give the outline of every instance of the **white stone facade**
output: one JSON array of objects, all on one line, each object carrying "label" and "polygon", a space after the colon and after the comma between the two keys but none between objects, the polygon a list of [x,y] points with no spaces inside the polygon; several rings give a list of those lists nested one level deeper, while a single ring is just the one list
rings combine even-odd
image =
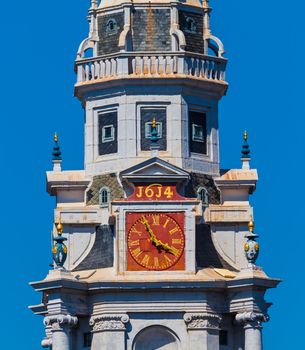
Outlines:
[{"label": "white stone facade", "polygon": [[[34,289],[43,295],[41,304],[30,307],[35,314],[43,316],[46,334],[41,346],[56,350],[262,350],[262,324],[269,320],[267,312],[270,304],[263,299],[266,291],[277,286],[279,280],[269,278],[260,267],[248,263],[244,250],[249,221],[253,218],[253,211],[248,198],[254,192],[258,178],[256,170],[251,169],[249,159],[243,164],[242,169],[221,170],[219,155],[218,102],[226,92],[224,48],[220,40],[211,34],[209,23],[210,10],[208,1],[136,1],[132,2],[92,0],[89,12],[90,33],[80,46],[76,62],[77,81],[74,94],[80,99],[85,110],[85,168],[77,171],[61,171],[61,158],[53,161],[53,171],[47,172],[47,189],[49,194],[56,197],[53,236],[57,236],[56,225],[61,222],[68,252],[64,268],[54,267],[43,280],[31,283]],[[128,270],[127,213],[184,213],[183,225],[185,262],[182,268],[153,271],[140,269]],[[153,10],[170,9],[170,24],[171,52],[137,52],[130,49],[128,42],[133,29],[132,11],[147,10],[149,20]],[[158,145],[149,150],[141,150],[141,108],[162,108],[166,109],[166,150],[158,150]],[[124,22],[119,36],[118,52],[97,57],[100,29],[99,18],[120,12],[124,12]],[[117,112],[116,152],[100,155],[99,150],[101,139],[99,115],[110,112]],[[191,152],[190,111],[203,113],[206,118],[206,153]],[[133,193],[138,184],[176,187],[172,199],[136,200]],[[197,27],[202,29],[202,52],[188,52],[188,35]],[[190,27],[183,31],[179,16],[182,10],[201,17],[196,26],[189,18]],[[206,191],[208,202],[204,204],[199,189]],[[84,59],[85,52],[93,48],[93,58]],[[209,49],[216,54],[210,56]]]}]

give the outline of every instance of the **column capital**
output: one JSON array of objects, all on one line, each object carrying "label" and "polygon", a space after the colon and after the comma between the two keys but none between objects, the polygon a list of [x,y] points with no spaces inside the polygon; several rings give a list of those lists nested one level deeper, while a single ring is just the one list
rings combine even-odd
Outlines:
[{"label": "column capital", "polygon": [[92,316],[89,323],[93,328],[92,332],[114,331],[125,331],[126,329],[126,325],[129,321],[129,316],[126,314],[115,314],[113,315],[109,314],[107,314],[102,315]]},{"label": "column capital", "polygon": [[262,313],[254,312],[245,312],[237,314],[235,318],[236,322],[244,325],[244,328],[262,328],[262,323],[264,322],[268,322],[269,320],[269,316]]},{"label": "column capital", "polygon": [[74,316],[68,315],[52,315],[44,318],[44,325],[47,327],[51,327],[52,331],[62,331],[66,325],[66,327],[71,327],[76,326],[78,322],[78,318]]},{"label": "column capital", "polygon": [[184,320],[187,326],[188,331],[189,330],[197,330],[210,329],[219,330],[220,322],[221,324],[222,317],[217,314],[201,313],[186,313],[184,316]]}]

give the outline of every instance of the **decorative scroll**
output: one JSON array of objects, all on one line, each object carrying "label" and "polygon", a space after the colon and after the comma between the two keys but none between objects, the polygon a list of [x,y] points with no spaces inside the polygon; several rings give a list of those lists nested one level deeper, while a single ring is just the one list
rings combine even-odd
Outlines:
[{"label": "decorative scroll", "polygon": [[220,323],[222,319],[219,315],[215,314],[187,313],[184,316],[184,320],[187,326],[188,331],[189,330],[197,330],[212,329],[219,330]]},{"label": "decorative scroll", "polygon": [[90,322],[90,326],[94,327],[93,328],[93,332],[112,331],[125,331],[126,327],[126,325],[129,321],[129,316],[126,314],[122,315],[103,315],[95,316],[91,317]]},{"label": "decorative scroll", "polygon": [[237,323],[239,323],[243,324],[245,328],[262,328],[262,323],[264,322],[268,322],[270,318],[269,317],[268,315],[264,315],[263,313],[249,312],[243,312],[245,313],[241,313],[237,314],[235,318]]},{"label": "decorative scroll", "polygon": [[74,316],[68,315],[51,315],[53,316],[48,316],[44,318],[44,323],[46,327],[51,327],[53,332],[54,331],[63,331],[65,326],[70,327],[76,326],[78,322],[78,318]]}]

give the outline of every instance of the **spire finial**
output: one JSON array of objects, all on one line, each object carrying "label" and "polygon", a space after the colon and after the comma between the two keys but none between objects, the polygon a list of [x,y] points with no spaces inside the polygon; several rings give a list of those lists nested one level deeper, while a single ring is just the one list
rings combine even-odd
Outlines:
[{"label": "spire finial", "polygon": [[58,141],[59,139],[57,132],[55,132],[54,137],[54,143],[52,155],[53,167],[53,171],[61,171],[61,166],[62,160],[60,146]]},{"label": "spire finial", "polygon": [[248,134],[246,130],[245,129],[243,136],[244,142],[243,144],[241,153],[242,153],[241,159],[242,161],[242,169],[250,169],[250,159],[251,161],[250,152],[250,148],[248,142]]},{"label": "spire finial", "polygon": [[152,157],[157,157],[158,155],[158,151],[160,147],[159,148],[158,141],[158,137],[157,122],[156,117],[153,117],[151,124],[151,144],[150,148],[152,153]]},{"label": "spire finial", "polygon": [[57,232],[59,236],[61,236],[63,231],[63,226],[61,222],[61,218],[60,216],[59,221],[56,226]]},{"label": "spire finial", "polygon": [[248,134],[246,129],[244,132],[244,141],[247,141],[248,138]]},{"label": "spire finial", "polygon": [[251,218],[248,224],[249,231],[252,233],[254,233],[255,224],[252,217]]}]

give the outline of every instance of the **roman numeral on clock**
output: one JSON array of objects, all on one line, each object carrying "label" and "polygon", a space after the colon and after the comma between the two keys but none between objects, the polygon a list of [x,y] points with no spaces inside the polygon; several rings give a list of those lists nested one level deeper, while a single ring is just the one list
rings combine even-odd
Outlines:
[{"label": "roman numeral on clock", "polygon": [[160,225],[160,216],[158,215],[154,215],[152,216],[153,224],[153,225],[158,226]]},{"label": "roman numeral on clock", "polygon": [[179,229],[177,226],[175,227],[169,231],[170,236],[171,235],[179,231]]},{"label": "roman numeral on clock", "polygon": [[131,241],[129,242],[129,246],[139,246],[140,245],[140,241],[138,240],[133,240],[135,241]]},{"label": "roman numeral on clock", "polygon": [[182,244],[182,239],[172,239],[172,244]]},{"label": "roman numeral on clock", "polygon": [[132,251],[132,254],[137,258],[140,254],[141,256],[142,252],[140,248],[139,247],[137,248],[136,249]]},{"label": "roman numeral on clock", "polygon": [[142,262],[143,265],[148,265],[149,264],[150,256],[146,254],[143,259]]}]

